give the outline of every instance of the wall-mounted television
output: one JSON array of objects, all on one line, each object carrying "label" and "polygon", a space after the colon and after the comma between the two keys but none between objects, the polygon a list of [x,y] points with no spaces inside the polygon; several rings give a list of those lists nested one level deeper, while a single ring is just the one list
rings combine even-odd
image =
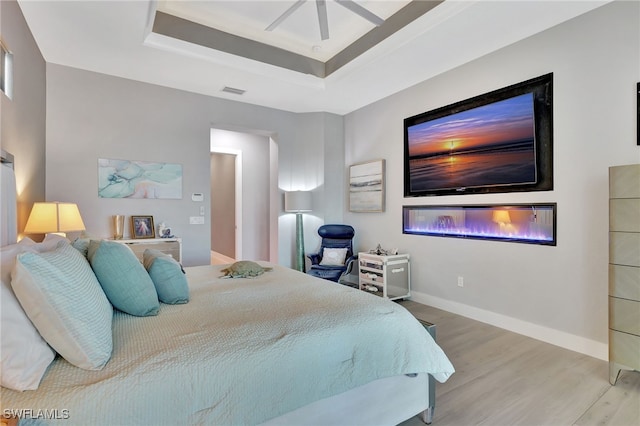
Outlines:
[{"label": "wall-mounted television", "polygon": [[404,119],[404,197],[478,193],[525,191],[544,191],[553,189],[553,73],[545,75],[408,118]]}]

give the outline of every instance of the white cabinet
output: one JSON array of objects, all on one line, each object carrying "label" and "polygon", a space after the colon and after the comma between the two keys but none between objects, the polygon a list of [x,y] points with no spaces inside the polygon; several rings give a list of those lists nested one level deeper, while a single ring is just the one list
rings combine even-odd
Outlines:
[{"label": "white cabinet", "polygon": [[387,255],[379,255],[367,253],[358,253],[359,277],[359,289],[365,291],[393,300],[408,298],[410,295],[410,266],[409,262],[410,258],[409,254]]},{"label": "white cabinet", "polygon": [[131,249],[142,263],[143,258],[143,254],[146,249],[155,249],[170,255],[179,262],[181,262],[182,253],[181,238],[155,238],[151,239],[133,239],[111,240],[115,242],[127,245]]}]

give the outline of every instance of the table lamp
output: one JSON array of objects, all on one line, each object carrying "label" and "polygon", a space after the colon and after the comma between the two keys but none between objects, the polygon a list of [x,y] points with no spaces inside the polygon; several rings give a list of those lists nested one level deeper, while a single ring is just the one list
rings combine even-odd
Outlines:
[{"label": "table lamp", "polygon": [[493,212],[492,221],[499,225],[500,232],[504,233],[513,232],[515,228],[512,224],[511,218],[508,210],[494,210]]},{"label": "table lamp", "polygon": [[66,232],[79,231],[86,230],[77,205],[74,203],[50,202],[36,202],[34,204],[24,230],[24,233],[31,234],[43,234],[52,233],[66,237]]},{"label": "table lamp", "polygon": [[304,269],[304,246],[303,225],[302,212],[307,212],[312,210],[312,193],[309,191],[291,191],[289,192],[285,192],[285,211],[296,213],[296,268],[298,271],[305,272]]}]

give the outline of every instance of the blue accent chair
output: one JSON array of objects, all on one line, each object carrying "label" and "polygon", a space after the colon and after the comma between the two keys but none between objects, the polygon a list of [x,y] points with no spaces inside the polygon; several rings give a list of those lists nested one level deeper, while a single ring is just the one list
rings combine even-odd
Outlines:
[{"label": "blue accent chair", "polygon": [[[352,241],[355,234],[354,228],[348,225],[336,224],[327,224],[322,226],[318,229],[318,233],[322,239],[319,252],[306,255],[311,260],[311,265],[307,273],[313,276],[337,282],[343,274],[349,274],[357,258],[357,254],[354,257]],[[347,248],[344,265],[321,265],[323,254],[325,248]]]}]

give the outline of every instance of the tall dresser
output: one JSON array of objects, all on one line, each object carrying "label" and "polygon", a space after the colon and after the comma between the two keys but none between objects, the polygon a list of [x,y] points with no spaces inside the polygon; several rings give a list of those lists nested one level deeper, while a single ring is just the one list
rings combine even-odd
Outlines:
[{"label": "tall dresser", "polygon": [[640,370],[640,164],[610,167],[609,172],[609,349],[610,382],[615,385],[621,370]]}]

